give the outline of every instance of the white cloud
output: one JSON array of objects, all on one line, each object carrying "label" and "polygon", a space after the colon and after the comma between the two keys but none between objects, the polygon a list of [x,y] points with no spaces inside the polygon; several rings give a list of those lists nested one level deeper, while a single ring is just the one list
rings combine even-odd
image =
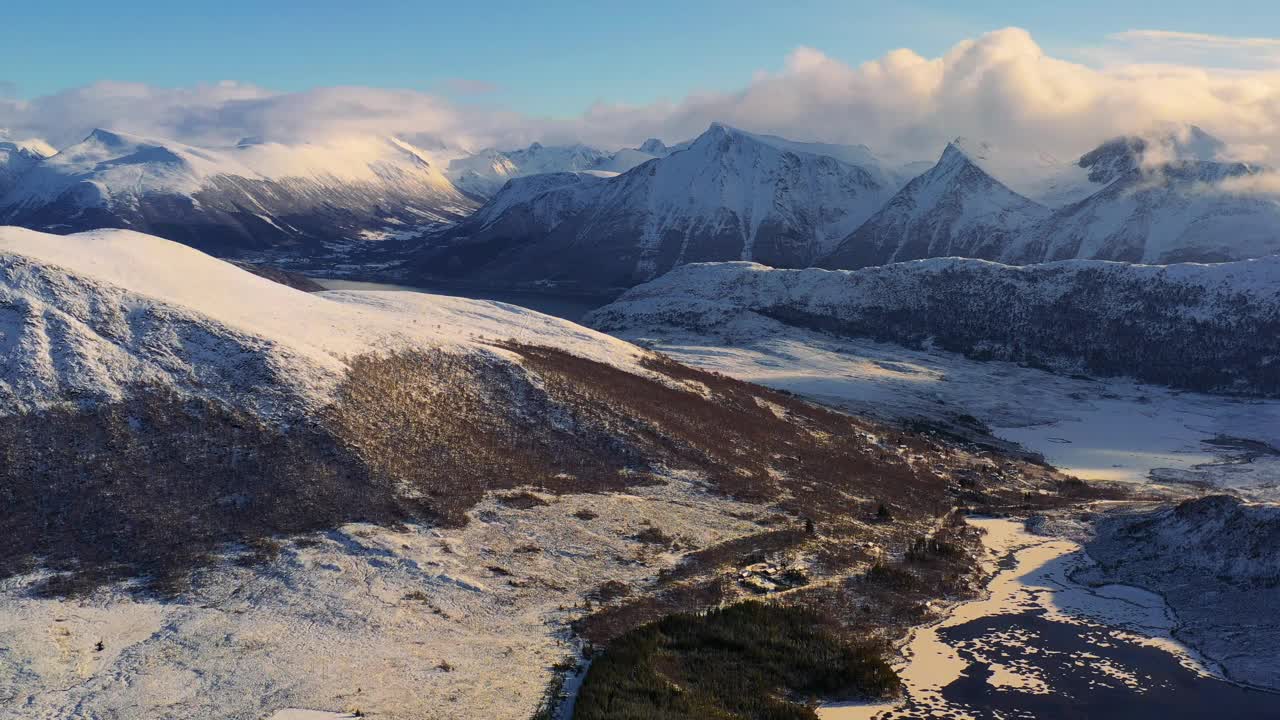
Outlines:
[{"label": "white cloud", "polygon": [[[243,136],[305,138],[334,133],[367,132],[392,133],[426,146],[443,143],[472,148],[577,140],[612,147],[637,143],[651,135],[673,142],[698,134],[713,120],[802,140],[864,143],[879,151],[916,159],[934,157],[948,139],[960,135],[992,141],[1008,149],[1044,152],[1070,159],[1106,138],[1167,123],[1195,123],[1259,158],[1275,162],[1280,154],[1280,70],[1222,70],[1187,64],[1114,63],[1086,64],[1047,55],[1025,30],[1009,28],[960,42],[942,56],[929,58],[904,48],[862,65],[848,65],[809,47],[793,50],[780,70],[758,73],[747,86],[734,91],[694,94],[680,101],[637,106],[599,103],[571,120],[536,119],[517,113],[457,103],[431,93],[358,87],[337,87],[285,94],[234,82],[175,89],[125,83],[101,83],[27,101],[0,99],[0,125],[62,145],[77,140],[95,125],[199,143],[231,143]],[[1156,36],[1152,30],[1115,43]]]},{"label": "white cloud", "polygon": [[1280,49],[1280,38],[1248,37],[1225,36],[1201,33],[1146,29],[1148,30],[1129,30],[1110,35],[1109,39],[1125,41],[1165,43],[1190,47],[1225,48]]},{"label": "white cloud", "polygon": [[1276,202],[1280,202],[1280,172],[1264,172],[1227,178],[1211,187],[1211,191],[1242,195],[1255,195]]},{"label": "white cloud", "polygon": [[1085,56],[1106,63],[1182,64],[1224,68],[1249,69],[1280,68],[1280,38],[1223,36],[1203,33],[1145,29],[1135,29],[1109,35],[1110,44],[1104,47],[1087,49]]}]

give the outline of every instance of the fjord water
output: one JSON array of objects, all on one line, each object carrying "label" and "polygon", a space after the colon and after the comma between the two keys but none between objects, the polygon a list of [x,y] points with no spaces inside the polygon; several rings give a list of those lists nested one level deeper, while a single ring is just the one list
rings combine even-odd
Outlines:
[{"label": "fjord water", "polygon": [[1223,679],[1215,666],[1174,638],[1178,621],[1159,595],[1125,585],[1085,586],[1072,579],[1073,572],[1093,562],[1074,541],[1031,535],[1013,520],[977,519],[970,521],[987,531],[984,541],[998,570],[985,598],[960,605],[939,623],[915,631],[906,649],[907,660],[899,669],[908,692],[903,703],[836,705],[820,709],[822,720],[889,720],[931,717],[976,718],[1108,718],[1130,720],[1213,717],[1276,717],[1280,695],[1237,685]]},{"label": "fjord water", "polygon": [[398,291],[404,291],[501,302],[522,307],[577,323],[590,311],[608,304],[612,298],[599,296],[547,293],[529,291],[476,289],[449,287],[420,287],[368,282],[332,279],[311,278],[327,290]]}]

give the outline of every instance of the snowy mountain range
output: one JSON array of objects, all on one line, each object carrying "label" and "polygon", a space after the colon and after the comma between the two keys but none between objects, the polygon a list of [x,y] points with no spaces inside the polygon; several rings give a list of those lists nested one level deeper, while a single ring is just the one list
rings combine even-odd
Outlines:
[{"label": "snowy mountain range", "polygon": [[717,123],[690,143],[615,177],[587,177],[509,184],[472,217],[432,238],[409,266],[412,276],[490,282],[552,282],[567,287],[609,288],[640,283],[682,263],[743,258],[782,266],[805,266],[823,256],[890,198],[900,182],[900,173],[878,161],[866,148],[802,144],[745,132]]},{"label": "snowy mountain range", "polygon": [[10,155],[6,166],[16,169],[0,199],[0,222],[63,233],[96,228],[124,228],[159,234],[221,255],[242,256],[256,252],[296,254],[325,254],[329,245],[345,246],[363,239],[373,240],[459,219],[475,209],[476,203],[456,187],[414,147],[394,138],[362,137],[315,143],[287,144],[246,140],[231,148],[199,148],[163,139],[152,139],[98,129],[76,144],[46,158]]},{"label": "snowy mountain range", "polygon": [[1147,263],[1231,261],[1280,253],[1280,185],[1273,170],[1231,160],[1228,146],[1195,127],[1111,139],[1070,163],[1042,154],[1015,154],[986,143],[957,138],[933,165],[886,163],[864,146],[798,142],[714,124],[696,139],[669,146],[656,139],[612,153],[580,144],[485,151],[446,162],[397,138],[369,137],[283,143],[248,139],[232,147],[206,148],[100,130],[56,153],[38,143],[0,140],[0,222],[60,233],[107,227],[151,232],[224,256],[284,264],[302,270],[379,276],[398,281],[541,286],[600,291],[636,285],[686,262],[750,260],[778,267],[857,268],[920,258],[958,256],[1022,264],[1068,259],[1097,259]]},{"label": "snowy mountain range", "polygon": [[653,142],[643,146],[659,156],[616,177],[584,168],[601,166],[608,154],[568,148],[541,154],[562,170],[584,173],[582,178],[559,176],[503,186],[479,212],[429,238],[405,268],[409,281],[443,279],[486,284],[550,284],[564,288],[604,288],[632,286],[688,262],[750,260],[778,267],[858,268],[920,258],[960,256],[1023,264],[1065,259],[1096,259],[1151,263],[1230,261],[1280,252],[1280,194],[1265,189],[1269,170],[1225,159],[1227,146],[1195,127],[1111,140],[1070,163],[1049,156],[1007,153],[989,144],[962,139],[950,143],[933,166],[886,164],[865,147],[804,143],[745,132],[717,123],[697,139],[669,148]]},{"label": "snowy mountain range", "polygon": [[586,317],[587,324],[602,330],[636,332],[670,325],[703,333],[757,316],[799,327],[957,352],[979,359],[1011,360],[1070,373],[1129,377],[1185,389],[1269,395],[1280,393],[1280,256],[1214,265],[1189,264],[1158,266],[1096,261],[1066,261],[1018,267],[971,259],[938,258],[846,271],[773,269],[745,262],[688,265],[632,290]]},{"label": "snowy mountain range", "polygon": [[1194,126],[1184,133],[1114,139],[1086,153],[1073,165],[1005,158],[988,146],[960,140],[950,143],[937,164],[894,196],[884,208],[844,240],[834,252],[820,261],[821,267],[850,269],[927,257],[963,256],[1021,264],[1070,259],[1095,259],[1145,263],[1218,262],[1259,257],[1280,252],[1280,193],[1262,189],[1263,181],[1274,176],[1267,169],[1221,159],[1226,145]]}]

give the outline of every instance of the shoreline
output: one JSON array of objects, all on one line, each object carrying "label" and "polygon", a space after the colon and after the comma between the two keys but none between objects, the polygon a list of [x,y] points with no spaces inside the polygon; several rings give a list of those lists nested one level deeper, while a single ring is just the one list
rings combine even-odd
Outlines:
[{"label": "shoreline", "polygon": [[[1247,690],[1273,691],[1236,682],[1226,675],[1220,664],[1177,636],[1178,617],[1163,595],[1134,585],[1114,583],[1092,588],[1071,578],[1082,567],[1097,565],[1082,543],[1068,538],[1034,534],[1026,529],[1024,520],[973,517],[969,522],[986,530],[982,540],[988,554],[983,563],[994,570],[981,597],[951,605],[938,621],[913,629],[903,641],[895,668],[902,676],[906,693],[900,699],[887,702],[830,702],[816,709],[821,720],[868,720],[911,707],[946,708],[942,691],[972,666],[938,635],[941,631],[984,618],[1018,614],[1032,607],[1054,621],[1075,625],[1105,628],[1131,643],[1164,651],[1190,672]],[[988,660],[989,685],[1049,693],[1050,684],[1023,669]]]}]

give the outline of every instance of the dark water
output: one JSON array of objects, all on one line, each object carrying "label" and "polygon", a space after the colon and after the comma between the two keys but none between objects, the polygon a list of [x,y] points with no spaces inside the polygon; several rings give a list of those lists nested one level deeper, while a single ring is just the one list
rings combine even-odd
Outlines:
[{"label": "dark water", "polygon": [[399,285],[313,278],[327,289],[342,290],[407,291],[502,302],[527,308],[545,314],[579,323],[585,314],[610,302],[612,298],[589,296],[515,291],[403,286]]},{"label": "dark water", "polygon": [[[893,718],[940,718],[968,716],[988,720],[1020,718],[1102,720],[1166,720],[1174,718],[1280,718],[1280,695],[1242,688],[1216,679],[1204,677],[1181,665],[1171,653],[1127,640],[1122,633],[1106,627],[1066,623],[1047,619],[1043,610],[1015,614],[990,616],[939,631],[939,638],[954,649],[969,665],[963,676],[941,689],[946,708],[907,706],[887,715]],[[1038,695],[1033,688],[991,686],[991,661],[1042,679],[1051,692]]]}]

